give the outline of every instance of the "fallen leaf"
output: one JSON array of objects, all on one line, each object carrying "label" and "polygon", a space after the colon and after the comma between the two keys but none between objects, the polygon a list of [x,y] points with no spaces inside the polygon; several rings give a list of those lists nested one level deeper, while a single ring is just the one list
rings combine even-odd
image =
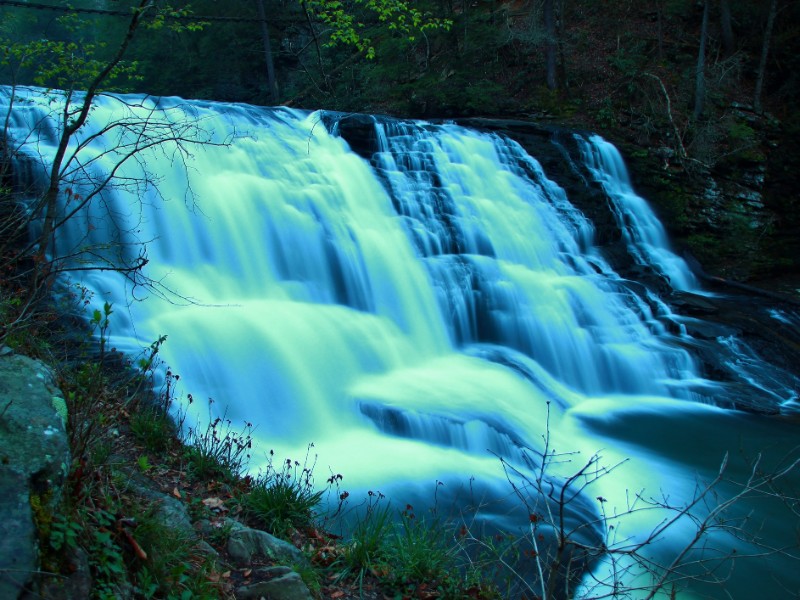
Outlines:
[{"label": "fallen leaf", "polygon": [[330,596],[330,598],[334,599],[343,597],[345,594],[346,593],[340,590],[339,591],[333,592]]},{"label": "fallen leaf", "polygon": [[146,552],[145,552],[134,538],[132,534],[124,527],[122,530],[127,540],[133,548],[135,554],[139,559],[143,561],[147,560],[148,556]]},{"label": "fallen leaf", "polygon": [[207,498],[202,501],[202,504],[211,509],[216,508],[224,508],[224,503],[220,498],[216,497],[210,497],[212,498]]},{"label": "fallen leaf", "polygon": [[177,487],[174,487],[172,491],[172,495],[179,499],[183,498],[182,497]]}]

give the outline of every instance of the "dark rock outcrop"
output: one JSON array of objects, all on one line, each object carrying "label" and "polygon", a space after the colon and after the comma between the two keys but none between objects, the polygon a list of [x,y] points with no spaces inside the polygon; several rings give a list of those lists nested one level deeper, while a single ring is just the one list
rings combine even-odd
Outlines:
[{"label": "dark rock outcrop", "polygon": [[232,561],[239,565],[249,565],[255,557],[259,557],[284,563],[295,564],[303,562],[304,558],[301,552],[291,544],[263,531],[245,527],[236,522],[227,543],[227,551]]},{"label": "dark rock outcrop", "polygon": [[259,600],[264,597],[273,600],[312,600],[313,596],[299,575],[287,567],[279,566],[255,569],[251,574],[257,582],[243,585],[236,589],[236,599],[241,600]]},{"label": "dark rock outcrop", "polygon": [[52,374],[44,364],[26,357],[6,351],[0,359],[0,598],[18,598],[31,581],[39,565],[37,521],[50,516],[59,499],[70,461],[70,454],[65,430],[66,404],[54,384]]}]

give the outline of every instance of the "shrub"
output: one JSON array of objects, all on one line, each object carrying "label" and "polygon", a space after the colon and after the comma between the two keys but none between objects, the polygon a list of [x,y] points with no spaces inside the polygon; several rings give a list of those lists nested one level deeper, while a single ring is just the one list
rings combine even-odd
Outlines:
[{"label": "shrub", "polygon": [[[224,415],[211,420],[203,431],[199,427],[189,428],[185,441],[186,445],[184,455],[194,476],[201,479],[222,479],[229,482],[235,481],[245,469],[250,459],[249,451],[252,446],[253,425],[246,423],[239,432],[231,429],[232,423]],[[214,400],[209,400],[210,405]]]},{"label": "shrub", "polygon": [[423,518],[417,519],[412,506],[408,504],[401,514],[400,521],[388,545],[388,555],[391,562],[395,567],[395,578],[401,582],[422,582],[442,579],[457,566],[453,547],[447,544],[447,535],[438,519],[428,520]]},{"label": "shrub", "polygon": [[346,569],[359,572],[359,579],[362,579],[365,571],[374,567],[385,555],[385,541],[393,529],[394,525],[390,504],[381,504],[382,494],[370,491],[368,504],[363,518],[359,518],[353,528],[350,542],[346,546],[343,557]]},{"label": "shrub", "polygon": [[278,469],[273,463],[274,452],[271,450],[269,461],[265,471],[257,477],[249,492],[243,496],[243,505],[249,516],[277,536],[286,536],[293,530],[311,527],[325,490],[315,490],[313,474],[314,464],[308,465],[308,455],[303,464],[287,458]]},{"label": "shrub", "polygon": [[400,597],[421,597],[447,599],[476,598],[499,598],[496,588],[486,576],[486,565],[471,558],[461,540],[457,540],[451,532],[451,523],[441,519],[433,512],[429,518],[417,518],[409,504],[398,516],[380,493],[369,492],[364,514],[358,518],[352,528],[351,536],[335,566],[344,567],[339,575],[340,579],[353,577],[362,590],[367,574],[377,577],[381,584]]},{"label": "shrub", "polygon": [[131,432],[137,441],[143,445],[147,451],[158,452],[168,448],[176,437],[176,427],[169,415],[156,408],[142,409],[131,414],[130,421]]},{"label": "shrub", "polygon": [[208,576],[213,572],[215,567],[213,559],[199,550],[196,541],[191,534],[170,526],[151,509],[143,512],[135,529],[132,533],[141,550],[138,557],[139,567],[136,578],[138,591],[144,598],[188,598],[213,600],[220,597],[219,586],[212,582]]}]

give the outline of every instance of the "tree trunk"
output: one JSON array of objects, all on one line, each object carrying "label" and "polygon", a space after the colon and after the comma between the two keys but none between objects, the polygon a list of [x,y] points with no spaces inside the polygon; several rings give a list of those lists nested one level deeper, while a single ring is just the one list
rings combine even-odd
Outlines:
[{"label": "tree trunk", "polygon": [[754,110],[759,113],[762,112],[761,98],[762,94],[769,48],[771,41],[772,32],[777,11],[777,0],[772,0],[770,7],[766,28],[764,33],[761,56],[758,70],[754,96]]},{"label": "tree trunk", "polygon": [[263,0],[257,0],[259,17],[261,24],[265,58],[267,68],[268,84],[269,91],[272,103],[277,104],[279,101],[279,95],[275,76],[273,58],[271,50],[271,45],[265,8]]},{"label": "tree trunk", "polygon": [[560,0],[556,15],[556,39],[558,51],[558,63],[559,77],[558,82],[563,90],[569,90],[569,82],[567,70],[566,55],[564,45],[564,41],[566,37],[564,33],[565,7],[564,0]]},{"label": "tree trunk", "polygon": [[664,46],[663,25],[664,13],[662,4],[661,0],[656,3],[657,17],[657,29],[658,51],[658,56],[659,60],[664,60]]},{"label": "tree trunk", "polygon": [[710,7],[710,0],[705,0],[704,5],[701,30],[700,44],[696,69],[695,98],[695,104],[693,114],[694,119],[698,120],[702,114],[704,106],[705,94],[705,75],[706,49],[708,33],[708,26]]},{"label": "tree trunk", "polygon": [[544,9],[543,14],[546,40],[545,41],[546,77],[546,81],[547,87],[551,90],[557,89],[557,54],[556,31],[554,0],[544,0]]},{"label": "tree trunk", "polygon": [[720,15],[721,37],[725,56],[729,57],[733,55],[735,51],[735,41],[732,26],[730,4],[730,0],[720,0]]}]

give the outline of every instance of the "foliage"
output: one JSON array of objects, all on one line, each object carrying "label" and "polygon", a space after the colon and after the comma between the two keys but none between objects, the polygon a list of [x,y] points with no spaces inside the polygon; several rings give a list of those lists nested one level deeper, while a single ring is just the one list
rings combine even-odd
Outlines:
[{"label": "foliage", "polygon": [[381,493],[369,491],[365,504],[356,513],[346,542],[342,551],[332,566],[339,572],[339,578],[354,579],[361,590],[370,577],[377,577],[387,589],[398,596],[436,598],[498,598],[498,592],[492,580],[491,563],[477,562],[461,541],[450,533],[456,529],[455,524],[439,518],[434,509],[429,516],[418,519],[412,506],[408,505],[398,514]]},{"label": "foliage", "polygon": [[316,490],[313,473],[316,462],[310,462],[308,453],[303,463],[286,458],[278,467],[273,462],[274,452],[270,451],[268,463],[263,472],[259,474],[252,486],[242,499],[242,503],[248,515],[275,535],[287,536],[294,530],[312,527],[318,509],[322,501],[324,490]]},{"label": "foliage", "polygon": [[213,560],[199,549],[197,540],[186,532],[176,528],[167,523],[151,508],[140,513],[139,521],[133,533],[146,558],[140,560],[141,566],[137,572],[138,589],[145,598],[194,598],[211,600],[219,597],[219,587],[209,580],[208,576],[214,569]]},{"label": "foliage", "polygon": [[100,444],[107,433],[105,407],[110,398],[110,389],[103,370],[103,363],[106,357],[106,346],[108,341],[110,322],[109,318],[113,311],[110,304],[104,303],[103,311],[95,309],[89,322],[88,339],[97,336],[99,350],[98,361],[85,362],[72,369],[63,370],[59,375],[61,388],[67,402],[67,430],[70,441],[70,447],[75,456],[87,459],[92,448]]},{"label": "foliage", "polygon": [[[246,422],[239,431],[231,429],[232,423],[224,414],[209,421],[203,430],[199,425],[189,428],[185,440],[184,456],[191,471],[197,478],[217,478],[228,481],[234,481],[243,473],[250,459],[253,428],[252,424]],[[209,410],[214,401],[209,399]],[[190,404],[193,399],[189,396]]]},{"label": "foliage", "polygon": [[[1,40],[6,50],[0,66],[9,67],[16,73],[23,70],[34,72],[33,83],[39,86],[70,90],[86,88],[105,66],[105,61],[98,57],[99,51],[105,49],[105,42],[82,44],[71,41],[63,41],[42,39],[22,44],[5,39]],[[115,66],[108,75],[109,82],[124,78],[136,79],[136,63],[120,63]]]},{"label": "foliage", "polygon": [[[3,52],[0,56],[0,66],[6,70],[5,79],[13,83],[24,82],[44,87],[71,91],[91,88],[99,82],[104,88],[124,91],[142,80],[138,61],[123,59],[130,38],[140,26],[152,34],[161,30],[176,33],[201,31],[208,24],[198,20],[190,20],[191,12],[187,7],[159,6],[151,0],[139,0],[131,9],[128,35],[113,30],[108,36],[97,35],[99,29],[107,29],[100,21],[79,11],[65,13],[46,25],[47,36],[35,29],[42,26],[37,20],[33,23],[17,22],[7,28],[0,29]],[[109,44],[108,40],[123,40],[119,48]]]},{"label": "foliage", "polygon": [[132,495],[126,495],[123,490],[116,489],[113,483],[107,481],[102,485],[94,488],[91,493],[91,502],[82,503],[56,515],[47,533],[48,548],[45,554],[48,568],[59,570],[58,562],[72,555],[77,549],[82,548],[87,553],[94,583],[93,598],[116,598],[126,590],[135,589],[138,597],[149,598],[219,598],[219,587],[210,580],[208,575],[214,568],[213,562],[197,548],[197,541],[181,530],[166,522],[152,506],[148,507]]},{"label": "foliage", "polygon": [[[525,109],[536,88],[543,85],[545,67],[542,46],[547,42],[541,4],[526,4],[410,2],[403,0],[310,0],[287,3],[265,0],[272,48],[281,87],[295,94],[288,99],[296,104],[311,100],[329,107],[354,99],[363,106],[378,103],[392,84],[408,84],[418,96],[422,90],[413,84],[430,72],[440,76],[452,70],[474,87],[488,81],[503,88],[510,111]],[[693,4],[685,2],[645,2],[635,6],[627,4],[600,9],[590,2],[558,3],[558,43],[560,78],[565,84],[563,100],[579,98],[590,107],[612,97],[621,117],[646,111],[648,99],[644,97],[636,74],[646,71],[661,76],[681,113],[691,100],[691,76],[680,82],[677,75],[694,69],[700,20]],[[142,30],[132,44],[130,65],[136,62],[144,81],[122,74],[114,85],[133,85],[154,93],[255,102],[265,98],[264,70],[253,67],[259,60],[262,30],[254,2],[231,0],[223,14],[214,0],[194,0],[192,20],[183,1],[160,7],[146,6]],[[44,39],[63,44],[79,43],[77,56],[102,60],[113,49],[102,42],[121,36],[120,15],[102,17],[77,13],[93,35],[85,35],[82,43],[68,26],[21,8],[6,8],[6,38],[19,31],[27,41]],[[724,103],[736,98],[750,85],[761,48],[762,27],[735,31],[737,47],[733,57],[723,53],[719,35],[712,36],[709,52],[709,94],[724,92]],[[798,7],[786,5],[775,31],[770,68],[774,73],[772,89],[785,99],[798,92],[792,68],[799,54],[791,25]],[[768,7],[734,1],[730,5],[734,22],[764,23]],[[369,60],[348,64],[347,69],[337,70],[353,49],[365,56],[378,56],[387,76],[376,77]],[[401,79],[387,77],[401,65],[405,68]],[[388,110],[408,110],[401,99]],[[32,82],[33,71],[17,82]],[[346,94],[356,81],[356,95]],[[78,10],[89,3],[78,1]],[[234,13],[240,20],[225,19]],[[453,110],[464,111],[459,103]]]},{"label": "foliage", "polygon": [[166,336],[160,336],[143,354],[135,364],[138,373],[130,380],[135,386],[132,396],[137,397],[140,392],[150,393],[145,400],[140,401],[131,415],[129,425],[134,438],[149,451],[158,452],[170,448],[178,437],[182,422],[175,423],[172,413],[174,400],[174,387],[180,377],[167,368],[165,375],[163,387],[157,394],[153,388],[160,365],[157,356],[161,346],[167,340]]},{"label": "foliage", "polygon": [[[586,596],[626,597],[630,594],[673,593],[685,579],[698,576],[683,568],[684,557],[700,568],[706,564],[691,553],[716,531],[733,532],[745,542],[755,542],[761,553],[781,551],[748,537],[745,516],[733,510],[739,500],[757,493],[782,498],[775,485],[799,463],[795,461],[765,472],[756,458],[749,478],[727,496],[723,491],[725,463],[714,481],[700,482],[695,495],[688,504],[673,504],[667,495],[655,497],[638,492],[622,510],[610,508],[601,497],[598,519],[576,527],[564,524],[577,499],[617,467],[604,467],[598,454],[579,464],[572,475],[556,478],[549,471],[579,458],[577,454],[556,453],[546,440],[544,452],[522,469],[502,460],[513,493],[529,517],[529,530],[524,534],[483,536],[462,513],[455,522],[440,518],[435,509],[419,517],[411,506],[397,513],[380,493],[370,493],[346,540],[340,543],[313,527],[323,494],[314,488],[315,461],[308,452],[305,461],[272,462],[254,483],[246,477],[235,486],[248,492],[239,497],[243,517],[286,537],[300,537],[313,550],[312,566],[296,567],[310,587],[318,590],[333,574],[360,587],[378,584],[385,594],[407,597],[442,598],[556,597],[565,579],[560,574],[576,565],[576,550],[612,561],[611,579],[583,580]],[[31,498],[44,549],[43,567],[55,573],[69,571],[68,560],[79,548],[86,553],[94,582],[93,597],[108,598],[131,593],[142,598],[223,598],[218,567],[197,545],[197,539],[166,522],[151,501],[140,497],[123,465],[77,460],[70,475],[69,493],[61,507],[53,514],[46,498]],[[696,534],[679,550],[672,565],[655,564],[647,549],[684,520],[696,526]],[[107,399],[97,410],[109,414],[171,406],[168,400],[159,403],[125,402],[120,394],[100,389],[97,393]],[[634,540],[624,531],[625,520],[655,509],[667,514],[644,539]],[[183,495],[175,490],[173,495],[188,503],[193,519],[216,520],[222,500]],[[163,452],[145,457],[139,466],[146,476],[156,476],[175,453]],[[92,326],[103,334],[91,338],[101,348],[100,338],[107,335],[112,306],[91,313]],[[102,389],[120,379],[89,365],[76,368]],[[581,527],[601,527],[606,533],[595,546],[586,545]],[[207,538],[215,544],[223,544],[231,530],[231,520],[219,520],[222,525]],[[220,490],[219,471],[209,470],[199,489]],[[630,578],[637,567],[653,577],[642,586]],[[156,344],[145,353],[140,365],[149,369],[155,361]],[[107,442],[111,435],[90,437],[88,445]],[[95,351],[93,360],[107,368],[111,362]],[[220,431],[231,424],[220,418],[215,427]],[[219,432],[212,443],[218,446],[227,436]],[[327,480],[331,487],[342,478],[336,474]],[[231,434],[240,440],[250,436],[248,432]],[[239,470],[227,471],[232,479],[239,479]],[[706,577],[717,576],[710,562]],[[174,392],[174,384],[167,383],[164,392]],[[539,577],[531,577],[530,565],[534,565]],[[108,429],[107,416],[100,421]],[[343,502],[348,493],[337,494]]]},{"label": "foliage", "polygon": [[40,522],[36,522],[41,534],[44,533],[48,538],[49,544],[55,552],[61,552],[77,548],[79,539],[83,532],[83,529],[81,524],[72,520],[66,515],[60,514],[53,519],[50,529],[46,531],[42,531]]},{"label": "foliage", "polygon": [[358,572],[358,576],[361,580],[365,572],[376,567],[385,557],[384,543],[393,528],[393,512],[390,504],[381,501],[385,497],[381,494],[370,491],[363,516],[357,516],[355,523],[350,533],[350,539],[345,548],[343,559],[346,569]]},{"label": "foliage", "polygon": [[423,34],[428,30],[440,29],[447,30],[453,25],[451,20],[434,17],[406,0],[352,0],[351,6],[338,0],[301,0],[303,7],[330,29],[329,44],[333,46],[340,44],[355,46],[359,50],[365,52],[367,58],[375,58],[376,52],[372,40],[364,35],[366,25],[356,16],[354,8],[363,9],[375,18],[391,32],[397,32],[413,43],[417,34]]},{"label": "foliage", "polygon": [[442,524],[435,516],[429,519],[417,518],[411,505],[406,505],[400,516],[400,521],[387,547],[387,563],[395,566],[391,573],[395,586],[402,587],[432,581],[441,582],[458,567],[456,560],[457,549],[449,541]]},{"label": "foliage", "polygon": [[[786,456],[772,472],[764,473],[760,456],[754,457],[744,481],[727,477],[729,455],[724,455],[717,475],[708,481],[697,481],[693,495],[685,501],[674,501],[668,493],[650,495],[643,490],[627,494],[624,507],[613,506],[602,496],[595,497],[599,510],[593,518],[584,501],[593,496],[592,489],[628,460],[607,466],[598,453],[579,464],[569,476],[555,477],[551,472],[556,466],[560,469],[580,458],[578,453],[560,453],[551,447],[548,424],[543,452],[528,455],[526,467],[517,467],[501,459],[510,486],[529,518],[528,533],[509,539],[510,543],[493,548],[487,540],[473,535],[467,527],[461,530],[465,541],[496,553],[496,559],[517,581],[517,588],[522,593],[543,598],[570,597],[574,594],[582,598],[655,598],[665,594],[672,597],[691,581],[720,584],[727,578],[735,560],[783,553],[786,549],[773,547],[771,540],[763,539],[758,527],[751,524],[752,515],[739,512],[735,506],[745,498],[781,498],[790,503],[796,500],[778,489],[779,483],[800,466],[800,457]],[[686,526],[690,530],[670,550],[671,558],[664,562],[654,557],[653,546]],[[625,526],[650,512],[659,514],[651,530],[642,535],[633,535]],[[743,548],[728,550],[714,547],[713,535],[732,535]],[[589,569],[602,560],[607,568],[600,570]],[[596,528],[603,532],[599,538],[589,533]],[[582,515],[577,521],[569,519],[572,512]],[[534,566],[523,571],[526,562]]]},{"label": "foliage", "polygon": [[[130,467],[136,463],[143,475],[151,476],[164,469],[163,461],[171,456],[164,450],[177,442],[175,425],[168,426],[172,389],[169,385],[161,392],[171,396],[155,401],[152,395],[153,371],[163,337],[150,345],[134,369],[134,361],[122,362],[107,345],[114,307],[106,305],[89,311],[88,324],[68,349],[70,368],[61,367],[58,382],[67,399],[69,439],[73,460],[60,504],[55,504],[50,493],[32,495],[30,504],[40,538],[42,564],[46,572],[70,575],[76,568],[76,555],[86,556],[92,582],[92,598],[102,599],[133,595],[144,598],[202,598],[211,600],[223,597],[214,561],[198,547],[197,538],[164,521],[165,516],[151,500],[140,496],[139,488],[130,485],[132,477]],[[171,442],[163,446],[160,437],[157,445],[162,455],[141,455],[137,461],[106,460],[112,451],[119,452],[125,417],[130,413],[130,424],[155,418],[173,435]],[[90,307],[91,299],[84,290],[81,297]],[[133,399],[129,393],[140,394]]]},{"label": "foliage", "polygon": [[291,565],[292,570],[300,576],[313,598],[317,598],[322,597],[322,590],[324,573],[307,561],[302,562]]},{"label": "foliage", "polygon": [[[84,40],[85,31],[81,31],[87,24],[75,14],[58,17],[55,21],[52,36],[29,39],[10,37],[11,32],[5,32],[7,37],[2,38],[4,51],[0,59],[0,65],[6,72],[6,78],[13,82],[25,80],[36,85],[66,90],[85,89],[105,69],[108,59],[108,45],[105,41]],[[136,64],[132,62],[120,61],[108,72],[107,81],[112,82],[130,77],[135,80]]]},{"label": "foliage", "polygon": [[132,433],[139,443],[143,445],[146,450],[155,452],[167,449],[172,443],[176,437],[177,429],[170,416],[157,408],[139,410],[131,415],[130,425]]},{"label": "foliage", "polygon": [[[10,133],[12,108],[19,103],[36,104],[51,111],[53,155],[46,160],[46,182],[34,190],[22,190],[3,186],[0,192],[3,241],[0,247],[0,268],[12,274],[8,280],[0,280],[3,312],[11,312],[10,322],[19,329],[45,302],[59,275],[69,270],[115,270],[148,285],[141,271],[147,263],[145,247],[136,256],[109,245],[98,246],[82,242],[77,248],[61,249],[61,256],[55,256],[52,248],[57,230],[99,200],[108,187],[126,186],[138,192],[157,186],[144,175],[138,182],[116,177],[123,163],[136,159],[143,150],[163,147],[166,142],[173,142],[172,157],[187,158],[187,145],[210,141],[196,124],[158,123],[152,121],[150,111],[118,101],[129,110],[127,116],[105,124],[99,123],[94,134],[86,130],[97,98],[107,88],[124,89],[125,84],[137,81],[137,63],[126,59],[127,52],[139,29],[162,30],[166,18],[172,31],[195,30],[202,24],[173,21],[189,13],[168,6],[159,8],[153,0],[139,0],[131,9],[126,27],[114,37],[116,45],[107,43],[93,27],[95,21],[81,18],[77,12],[58,17],[46,35],[23,28],[19,32],[0,25],[3,51],[0,55],[0,71],[12,87],[6,92],[9,112],[4,118],[0,144],[0,178],[4,182],[12,180],[10,169],[16,159],[40,155],[40,130],[32,132],[23,139],[14,139]],[[98,156],[86,148],[94,138],[116,134],[114,149],[105,149]],[[20,92],[18,85],[23,81],[46,87],[47,91],[31,95]],[[99,169],[96,165],[110,157],[117,161],[115,165]],[[26,240],[29,231],[39,231],[34,239]],[[11,333],[6,326],[1,334],[6,338]]]},{"label": "foliage", "polygon": [[[294,12],[291,20],[269,23],[281,48],[280,72],[296,103],[436,114],[445,111],[516,112],[531,100],[550,110],[565,99],[562,91],[547,97],[532,93],[541,83],[540,40],[531,33],[524,44],[520,21],[487,3],[442,6],[442,14],[434,17],[429,3],[357,1],[348,5],[319,0],[304,5],[319,22],[306,25],[305,14]],[[74,457],[68,500],[57,515],[48,514],[40,497],[31,501],[51,555],[45,566],[58,572],[59,555],[78,547],[88,550],[98,596],[127,593],[130,585],[142,597],[181,595],[216,596],[206,574],[210,567],[187,540],[173,534],[118,484],[106,462],[128,410],[133,434],[151,453],[164,449],[173,430],[164,404],[128,403],[127,388],[145,389],[159,345],[143,356],[141,377],[118,387],[106,371],[112,353],[106,347],[111,307],[106,304],[88,320],[99,343],[99,360],[85,356],[61,370],[59,382],[69,402],[70,433]],[[680,76],[693,60],[692,2],[619,5],[639,20],[619,19],[614,7],[602,6],[603,21],[582,18],[598,9],[588,2],[565,3],[564,64],[574,82],[567,94],[586,100],[584,118],[617,132],[630,129],[650,142],[680,148],[686,138],[693,159],[719,156],[718,146],[745,154],[760,140],[751,124],[730,118],[725,106],[747,89],[759,27],[741,36],[739,68],[723,62],[715,65],[717,109],[701,127],[689,128],[685,114],[690,92]],[[214,35],[201,36],[194,26],[179,26],[184,9],[166,8],[151,21],[132,46],[140,56],[161,57],[145,66],[135,60],[115,60],[114,47],[101,40],[116,39],[125,32],[95,20],[62,19],[49,27],[4,17],[2,65],[8,68],[5,81],[78,89],[155,89],[161,93],[257,101],[264,86],[253,66],[258,35],[254,24],[213,23]],[[455,540],[449,533],[451,526],[436,519],[417,519],[409,507],[397,517],[388,504],[372,504],[357,522],[337,565],[360,577],[378,572],[400,594],[434,597],[481,596],[469,571],[477,547],[483,554],[480,568],[502,569],[516,578],[515,559],[532,559],[544,575],[563,566],[576,532],[560,527],[560,517],[569,509],[573,490],[585,490],[608,471],[597,454],[577,467],[574,476],[561,482],[556,503],[536,504],[554,490],[544,473],[562,456],[548,451],[535,473],[502,463],[531,520],[528,534],[520,538],[484,539],[464,525]],[[311,525],[320,501],[307,466],[294,462],[264,473],[243,503],[255,517],[284,533]],[[9,274],[15,267],[29,268],[31,256],[6,245],[20,220],[2,232],[1,341],[38,355],[53,354],[53,341],[32,334],[46,329],[29,308],[34,295]],[[224,416],[190,432],[184,457],[194,476],[235,480],[247,464],[251,430],[232,431]],[[639,496],[619,513],[603,506],[605,522],[654,508],[694,522],[700,537],[685,548],[687,555],[713,528],[739,528],[726,512],[737,498],[714,497],[718,480],[702,483],[691,506],[669,504],[668,499]],[[789,6],[776,40],[775,80],[770,89],[774,108],[796,97],[796,36],[792,37],[797,7]],[[668,592],[681,576],[680,565],[664,570],[646,561],[644,550],[658,535],[669,535],[670,518],[639,546],[623,545],[624,537],[606,539],[607,546],[589,549],[615,557],[632,556],[656,577],[653,589]],[[756,468],[740,494],[764,493],[783,471],[762,476]],[[664,20],[664,52],[655,46],[656,33],[651,28],[636,36],[624,35],[632,22],[648,28],[655,16]],[[764,10],[755,3],[735,2],[740,22],[758,22]],[[68,108],[62,127],[81,126],[82,110],[91,111],[91,101]],[[3,145],[3,219],[15,201],[6,183],[8,147]],[[352,49],[379,61],[347,63],[348,69],[337,70]],[[314,44],[321,23],[334,29],[325,43]],[[161,469],[160,459],[143,457],[147,473]],[[548,536],[557,531],[556,544],[539,548],[540,536]],[[699,246],[717,244],[717,239],[698,232]],[[159,139],[188,139],[193,136],[173,132]],[[545,593],[558,578],[540,577]],[[33,34],[22,40],[10,38],[16,30]],[[80,41],[74,25],[86,25]],[[218,2],[198,2],[210,11]],[[576,52],[578,33],[586,47]],[[302,92],[311,81],[317,92]],[[183,548],[169,545],[176,536]],[[534,588],[529,595],[547,595]],[[720,122],[722,130],[708,128]]]},{"label": "foliage", "polygon": [[202,32],[210,23],[197,19],[192,19],[193,13],[189,6],[181,7],[175,7],[171,5],[165,5],[154,12],[152,19],[146,26],[149,30],[159,30],[165,28],[174,33],[180,33],[185,31],[192,32]]}]

